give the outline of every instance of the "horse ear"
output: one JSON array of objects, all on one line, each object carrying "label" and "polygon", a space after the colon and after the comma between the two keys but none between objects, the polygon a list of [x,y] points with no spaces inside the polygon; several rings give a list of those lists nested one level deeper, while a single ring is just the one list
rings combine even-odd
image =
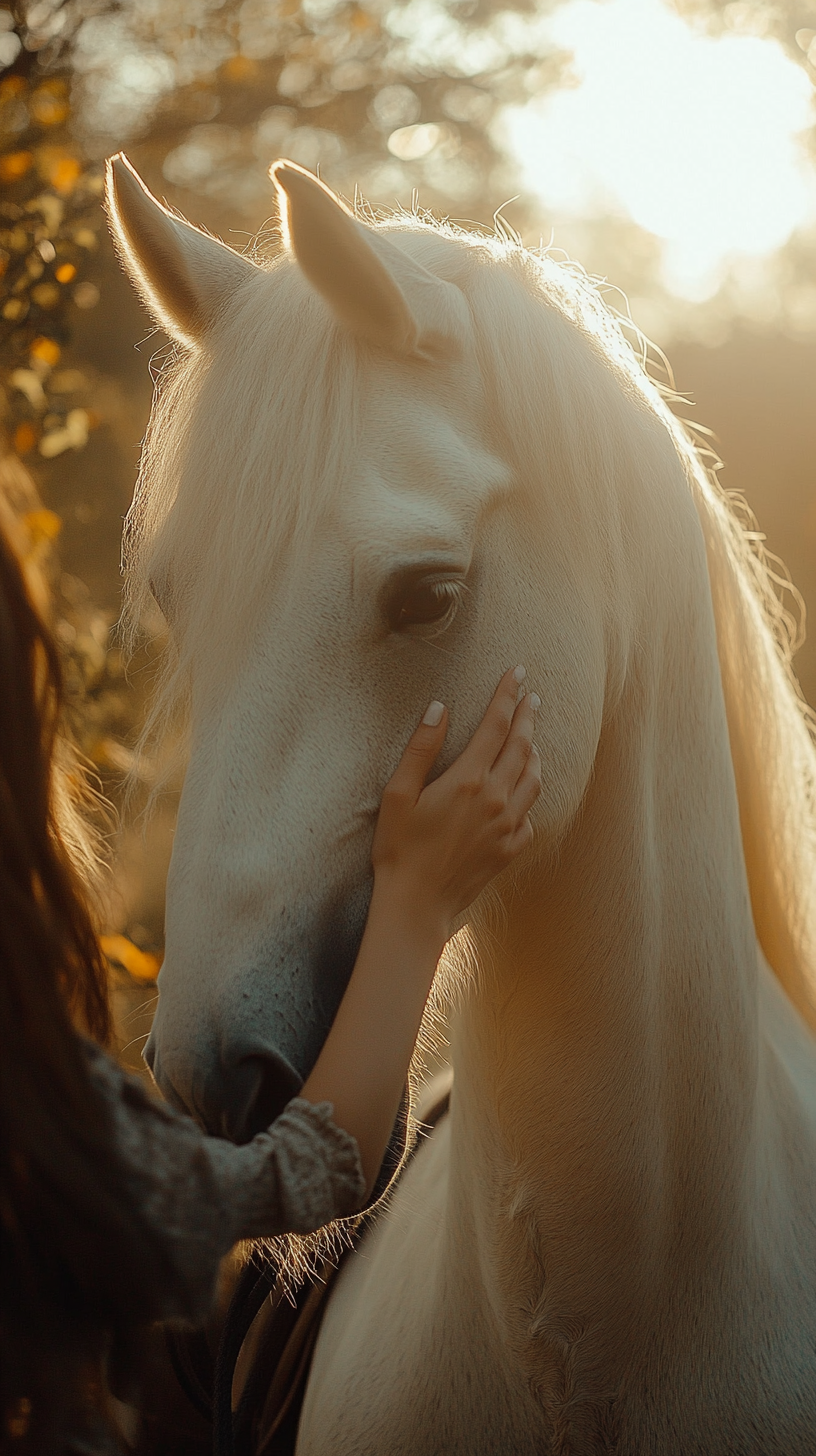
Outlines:
[{"label": "horse ear", "polygon": [[391,353],[432,359],[458,352],[467,326],[467,307],[460,289],[432,275],[383,234],[359,222],[336,196],[317,177],[283,158],[270,167],[270,174],[279,192],[287,242],[307,279],[327,302],[340,322],[352,332]]},{"label": "horse ear", "polygon": [[147,307],[170,335],[190,348],[196,346],[234,292],[256,270],[255,265],[222,243],[176,217],[154,198],[124,155],[119,154],[107,160],[106,201],[112,234],[125,268]]}]

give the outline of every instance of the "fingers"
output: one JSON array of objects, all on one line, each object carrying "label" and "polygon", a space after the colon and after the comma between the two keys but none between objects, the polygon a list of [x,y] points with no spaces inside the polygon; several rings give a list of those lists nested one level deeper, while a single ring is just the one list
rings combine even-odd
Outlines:
[{"label": "fingers", "polygon": [[537,748],[532,745],[523,771],[516,785],[510,801],[511,810],[519,820],[524,819],[529,813],[541,792],[541,761]]},{"label": "fingers", "polygon": [[447,733],[449,717],[447,708],[441,703],[435,701],[430,703],[420,723],[408,741],[397,769],[386,787],[386,795],[405,797],[415,803],[424,787],[427,777],[441,750]]},{"label": "fingers", "polygon": [[526,676],[526,669],[522,666],[517,666],[504,674],[481,722],[462,757],[468,760],[470,765],[489,772],[504,746],[513,722],[519,686]]},{"label": "fingers", "polygon": [[507,738],[494,764],[493,777],[506,788],[507,792],[512,792],[525,769],[532,746],[535,710],[541,704],[536,694],[527,694],[516,706]]},{"label": "fingers", "polygon": [[[504,674],[481,723],[457,763],[476,784],[490,778],[516,816],[522,820],[537,797],[540,787],[540,762],[536,756],[531,765],[534,715],[540,701],[536,694],[527,694],[517,703],[518,689],[526,674],[524,667],[515,667]],[[417,801],[444,743],[448,726],[448,709],[440,702],[432,702],[407,744],[397,769],[386,787],[384,798],[413,804]]]}]

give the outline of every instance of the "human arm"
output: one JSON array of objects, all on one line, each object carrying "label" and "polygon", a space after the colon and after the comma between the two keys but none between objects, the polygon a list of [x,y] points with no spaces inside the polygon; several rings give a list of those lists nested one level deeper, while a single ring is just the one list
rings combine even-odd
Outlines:
[{"label": "human arm", "polygon": [[385,791],[373,845],[374,888],[365,931],[352,976],[325,1044],[300,1096],[310,1102],[332,1102],[335,1123],[356,1138],[369,1194],[373,1187],[395,1119],[424,1008],[441,953],[461,917],[485,886],[528,845],[533,834],[528,814],[540,790],[540,763],[532,742],[535,699],[529,694],[516,704],[523,669],[505,673],[485,717],[465,750],[445,774],[426,787],[426,780],[445,740],[449,718],[445,708],[434,723],[433,703],[411,739]]},{"label": "human arm", "polygon": [[289,1231],[307,1232],[359,1208],[373,1185],[392,1128],[424,1006],[441,950],[460,916],[486,883],[524,847],[531,835],[527,812],[538,792],[539,764],[530,751],[533,712],[527,698],[516,708],[517,680],[507,673],[472,743],[446,774],[424,789],[425,779],[443,744],[448,718],[420,725],[385,793],[373,848],[375,887],[366,930],[350,984],[327,1042],[302,1092],[268,1130],[241,1147],[203,1135],[193,1122],[154,1098],[97,1047],[85,1043],[91,1081],[106,1108],[121,1176],[119,1193],[153,1251],[154,1277],[146,1281],[142,1317],[199,1319],[211,1306],[220,1259],[238,1239]]}]

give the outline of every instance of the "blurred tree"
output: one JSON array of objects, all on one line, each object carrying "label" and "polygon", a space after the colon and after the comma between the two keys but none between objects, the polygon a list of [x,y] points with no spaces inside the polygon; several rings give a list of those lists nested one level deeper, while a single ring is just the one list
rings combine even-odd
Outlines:
[{"label": "blurred tree", "polygon": [[[38,48],[24,44],[29,32],[8,13],[0,10],[0,58],[7,70],[0,83],[0,414],[4,443],[3,487],[7,505],[21,515],[33,549],[53,545],[62,527],[61,511],[41,508],[34,481],[21,462],[38,464],[41,478],[49,462],[84,447],[100,419],[92,403],[99,382],[91,370],[76,367],[69,353],[76,320],[99,302],[99,287],[86,276],[104,227],[101,211],[102,169],[88,158],[72,131],[69,70],[44,66]],[[108,642],[112,614],[100,609],[81,580],[50,564],[55,627],[65,651],[70,704],[80,745],[93,753],[98,742],[129,725],[121,685],[121,661]],[[33,504],[22,510],[22,482]]]},{"label": "blurred tree", "polygon": [[487,128],[496,104],[540,91],[560,74],[560,56],[548,54],[541,37],[541,7],[530,0],[506,0],[499,6],[477,0],[412,0],[399,4],[337,0],[133,0],[39,0],[20,13],[6,40],[20,46],[11,73],[30,67],[34,56],[39,74],[63,73],[71,77],[71,127],[88,156],[99,157],[136,139],[161,165],[169,183],[204,193],[252,215],[269,200],[266,165],[282,146],[303,165],[331,167],[336,185],[361,183],[375,200],[420,184],[432,200],[466,202],[485,197],[492,167],[501,160]]},{"label": "blurred tree", "polygon": [[[26,62],[0,80],[0,266],[3,278],[3,300],[0,309],[0,341],[6,397],[5,425],[16,453],[25,456],[37,446],[42,457],[52,459],[68,448],[81,448],[96,420],[91,411],[73,406],[86,381],[78,371],[60,368],[62,351],[69,338],[71,311],[95,306],[99,290],[83,276],[88,255],[97,249],[102,176],[99,167],[88,167],[69,130],[68,80],[62,75],[41,76],[32,57],[23,53]],[[14,33],[7,30],[1,38],[9,39]]]}]

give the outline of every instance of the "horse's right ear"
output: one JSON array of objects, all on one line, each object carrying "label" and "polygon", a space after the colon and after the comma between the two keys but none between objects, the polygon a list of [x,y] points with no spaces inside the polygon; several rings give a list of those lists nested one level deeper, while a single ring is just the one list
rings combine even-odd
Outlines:
[{"label": "horse's right ear", "polygon": [[107,162],[106,201],[112,234],[124,266],[149,310],[170,335],[188,347],[196,346],[239,286],[256,271],[255,265],[225,245],[174,216],[153,197],[124,155],[118,153]]},{"label": "horse's right ear", "polygon": [[429,360],[451,358],[460,351],[470,322],[464,295],[456,286],[433,275],[383,233],[360,222],[323,182],[300,166],[281,158],[269,170],[280,195],[285,239],[305,277],[329,305],[339,322],[358,336],[394,355]]}]

